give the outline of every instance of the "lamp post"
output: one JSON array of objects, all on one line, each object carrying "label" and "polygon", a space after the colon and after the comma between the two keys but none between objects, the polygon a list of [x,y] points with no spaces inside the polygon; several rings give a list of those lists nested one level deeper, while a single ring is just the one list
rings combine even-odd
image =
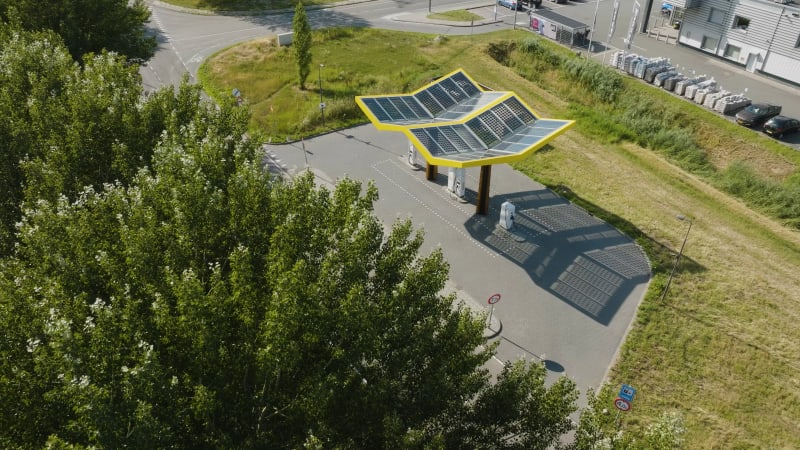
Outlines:
[{"label": "lamp post", "polygon": [[323,92],[321,78],[321,70],[324,66],[324,64],[319,64],[318,77],[319,88],[320,96],[320,100],[319,107],[321,111],[321,120],[323,129],[325,125],[324,110],[326,105],[323,100]]},{"label": "lamp post", "polygon": [[596,22],[599,9],[599,0],[597,0],[594,15],[592,27],[590,30],[589,37],[588,49],[587,58],[588,59],[593,51],[593,41],[594,33],[596,26]]},{"label": "lamp post", "polygon": [[666,285],[662,293],[661,299],[662,303],[665,298],[678,265],[682,256],[688,237],[690,231],[693,223],[692,219],[682,215],[677,215],[676,218],[682,221],[688,221],[689,223],[681,246],[678,255],[677,255],[670,274]]},{"label": "lamp post", "polygon": [[513,27],[514,31],[516,29],[517,19],[517,14],[519,6],[519,4],[521,0],[517,0],[517,2],[514,9],[514,23]]}]

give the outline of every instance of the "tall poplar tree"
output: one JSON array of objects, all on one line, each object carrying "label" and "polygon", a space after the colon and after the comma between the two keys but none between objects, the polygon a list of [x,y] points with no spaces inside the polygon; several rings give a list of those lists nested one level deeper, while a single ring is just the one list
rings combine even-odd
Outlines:
[{"label": "tall poplar tree", "polygon": [[310,66],[312,58],[311,48],[312,40],[311,28],[302,1],[298,1],[295,9],[295,13],[293,19],[293,46],[298,72],[300,88],[304,90],[306,81],[310,73]]}]

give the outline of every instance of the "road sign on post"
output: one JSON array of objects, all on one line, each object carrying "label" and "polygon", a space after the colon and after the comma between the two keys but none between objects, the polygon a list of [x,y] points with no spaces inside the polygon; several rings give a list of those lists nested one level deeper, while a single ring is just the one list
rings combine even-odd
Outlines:
[{"label": "road sign on post", "polygon": [[494,305],[500,301],[501,297],[500,293],[496,293],[489,297],[488,302],[491,306],[490,314],[488,320],[488,325],[487,325],[490,330],[492,330],[491,325],[491,321],[493,314]]},{"label": "road sign on post", "polygon": [[617,396],[629,402],[632,402],[636,393],[636,389],[626,384],[623,384]]},{"label": "road sign on post", "polygon": [[621,411],[626,412],[631,409],[631,405],[636,393],[636,389],[629,385],[623,383],[617,397],[614,401],[614,406]]},{"label": "road sign on post", "polygon": [[615,407],[621,411],[626,412],[630,410],[631,406],[630,402],[622,398],[616,398],[614,402]]}]

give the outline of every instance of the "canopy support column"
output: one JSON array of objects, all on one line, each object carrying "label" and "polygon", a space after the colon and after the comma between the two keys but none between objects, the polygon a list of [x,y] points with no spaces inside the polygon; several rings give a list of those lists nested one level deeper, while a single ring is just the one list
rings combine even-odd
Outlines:
[{"label": "canopy support column", "polygon": [[426,179],[429,181],[434,181],[437,179],[438,175],[438,167],[439,166],[428,163],[426,165]]},{"label": "canopy support column", "polygon": [[479,181],[477,202],[476,207],[476,214],[480,215],[484,215],[488,214],[489,204],[489,197],[491,174],[491,165],[485,165],[481,167]]}]

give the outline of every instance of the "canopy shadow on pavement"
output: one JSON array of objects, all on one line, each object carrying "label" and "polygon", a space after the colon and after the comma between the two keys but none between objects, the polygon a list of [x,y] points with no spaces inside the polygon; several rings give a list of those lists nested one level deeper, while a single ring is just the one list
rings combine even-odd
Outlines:
[{"label": "canopy shadow on pavement", "polygon": [[[548,189],[493,195],[490,202],[490,214],[486,216],[474,215],[465,222],[465,229],[475,239],[524,269],[535,284],[603,325],[608,325],[621,305],[637,285],[647,282],[652,274],[650,264],[643,250],[627,236]],[[514,228],[506,230],[497,225],[500,205],[509,200],[516,208]]]}]

